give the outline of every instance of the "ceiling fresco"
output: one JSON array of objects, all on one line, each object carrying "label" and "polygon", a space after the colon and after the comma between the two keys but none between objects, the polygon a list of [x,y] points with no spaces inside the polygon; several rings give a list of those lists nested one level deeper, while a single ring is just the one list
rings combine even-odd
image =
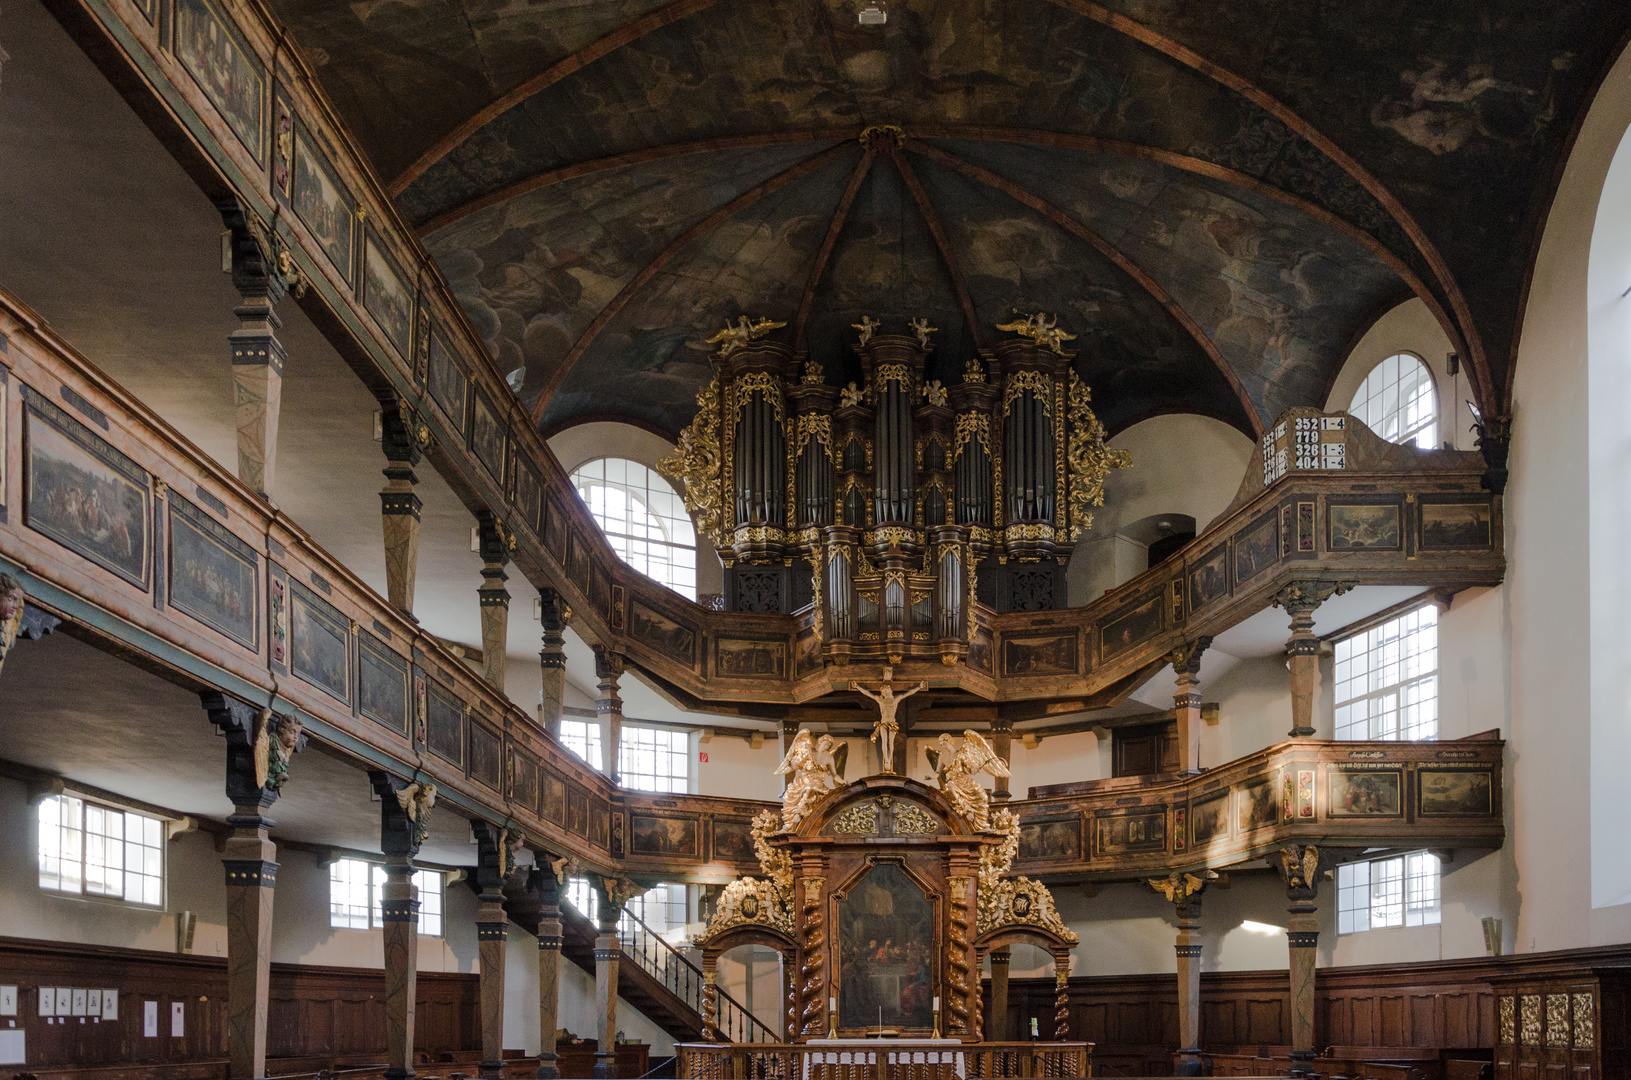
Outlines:
[{"label": "ceiling fresco", "polygon": [[[785,321],[835,383],[855,377],[849,325],[868,313],[893,330],[920,314],[940,328],[930,375],[950,380],[1017,307],[1058,314],[1111,431],[1161,411],[1202,411],[1252,434],[1290,405],[1320,405],[1348,345],[1387,306],[1420,295],[1463,353],[1484,408],[1500,412],[1531,248],[1571,128],[1631,23],[1631,8],[1586,0],[1297,5],[1241,0],[1202,5],[1156,0],[893,0],[884,28],[858,27],[854,0],[391,0],[343,5],[271,0],[410,221],[417,225],[504,371],[526,368],[520,396],[546,431],[590,418],[625,417],[671,435],[688,421],[710,368],[698,341],[741,312]],[[872,125],[898,125],[901,141],[857,139]],[[819,276],[811,273],[831,229],[838,239]]]}]

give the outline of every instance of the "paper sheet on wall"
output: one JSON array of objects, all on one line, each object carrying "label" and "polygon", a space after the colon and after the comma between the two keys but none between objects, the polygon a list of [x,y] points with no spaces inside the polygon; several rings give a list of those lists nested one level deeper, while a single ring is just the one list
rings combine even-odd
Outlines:
[{"label": "paper sheet on wall", "polygon": [[153,1038],[158,1036],[158,1001],[145,1001],[144,1005],[143,1020],[143,1033],[145,1037]]},{"label": "paper sheet on wall", "polygon": [[19,1028],[14,1030],[0,1030],[0,1064],[26,1064],[25,1032]]},{"label": "paper sheet on wall", "polygon": [[39,987],[38,992],[38,1015],[42,1017],[51,1017],[55,1015],[55,989],[50,987]]},{"label": "paper sheet on wall", "polygon": [[183,1002],[172,1002],[171,1007],[170,1035],[177,1038],[184,1037],[185,1031],[185,1007]]},{"label": "paper sheet on wall", "polygon": [[103,1020],[118,1020],[118,991],[113,989],[103,989],[102,994],[102,1009],[101,1016]]}]

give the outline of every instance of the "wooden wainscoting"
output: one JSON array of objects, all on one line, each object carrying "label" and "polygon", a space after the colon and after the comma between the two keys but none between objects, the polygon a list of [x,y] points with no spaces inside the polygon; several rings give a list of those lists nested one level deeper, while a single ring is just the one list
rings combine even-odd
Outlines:
[{"label": "wooden wainscoting", "polygon": [[[107,1066],[162,1065],[166,1076],[180,1077],[183,1062],[197,1067],[184,1075],[214,1076],[206,1063],[226,1056],[226,959],[0,937],[0,983],[18,985],[18,1026],[26,1032],[27,1066]],[[273,1058],[345,1059],[349,1062],[383,1061],[385,1031],[383,970],[276,964],[272,965],[268,1053]],[[415,1047],[431,1062],[443,1053],[479,1049],[478,990],[476,975],[420,972]],[[70,1016],[48,1019],[39,1015],[40,989],[46,987],[118,991],[117,1020]],[[144,1034],[144,1014],[147,1002],[156,1003],[158,1035]],[[171,1037],[172,1008],[182,1010],[182,1036]],[[0,1076],[11,1077],[21,1067],[0,1066]]]},{"label": "wooden wainscoting", "polygon": [[[1467,1057],[1489,1061],[1498,1039],[1497,986],[1553,985],[1596,980],[1605,968],[1631,967],[1631,945],[1424,963],[1319,969],[1317,977],[1316,1045],[1350,1060],[1396,1060],[1447,1051],[1468,1051]],[[1070,1039],[1095,1042],[1095,1065],[1104,1075],[1170,1075],[1173,1051],[1178,1048],[1177,990],[1175,976],[1073,977],[1069,983]],[[1201,1038],[1202,1048],[1222,1056],[1275,1056],[1291,1043],[1288,977],[1284,971],[1209,972],[1202,975]],[[1051,1018],[1055,1004],[1052,979],[1013,979],[1010,985],[1009,1032],[1028,1032],[1030,1017]],[[1577,1067],[1568,1080],[1597,1080],[1624,1074]],[[1614,1035],[1607,1030],[1597,1038],[1604,1043]],[[1605,1016],[1601,1028],[1614,1028]]]}]

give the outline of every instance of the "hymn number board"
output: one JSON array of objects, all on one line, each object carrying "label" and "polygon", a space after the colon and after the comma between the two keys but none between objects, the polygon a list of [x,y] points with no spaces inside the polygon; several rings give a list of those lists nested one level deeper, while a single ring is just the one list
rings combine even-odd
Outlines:
[{"label": "hymn number board", "polygon": [[1339,470],[1346,467],[1346,416],[1311,416],[1284,419],[1262,437],[1263,481],[1265,486],[1276,482],[1292,468],[1300,469]]}]

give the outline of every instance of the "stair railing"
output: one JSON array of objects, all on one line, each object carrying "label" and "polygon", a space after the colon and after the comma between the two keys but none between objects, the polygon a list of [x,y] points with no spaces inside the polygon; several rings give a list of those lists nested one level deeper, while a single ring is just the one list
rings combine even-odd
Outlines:
[{"label": "stair railing", "polygon": [[[634,914],[626,910],[619,921],[619,937],[623,953],[701,1016],[703,1010],[704,979],[701,969]],[[726,992],[716,988],[718,1008],[717,1024],[719,1037],[731,1042],[779,1042],[782,1037]]]}]

